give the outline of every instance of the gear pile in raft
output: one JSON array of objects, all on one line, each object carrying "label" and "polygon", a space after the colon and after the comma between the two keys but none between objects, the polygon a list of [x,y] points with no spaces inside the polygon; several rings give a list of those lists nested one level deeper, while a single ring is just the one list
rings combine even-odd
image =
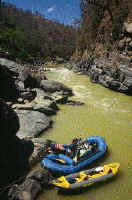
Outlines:
[{"label": "gear pile in raft", "polygon": [[118,163],[114,163],[107,165],[102,166],[83,171],[80,170],[82,170],[92,163],[105,155],[107,151],[107,145],[104,139],[104,138],[98,136],[94,136],[92,137],[88,137],[83,141],[82,142],[81,138],[77,138],[73,139],[72,144],[68,145],[62,144],[51,144],[49,148],[49,154],[41,160],[41,165],[44,167],[48,169],[53,173],[58,175],[61,174],[62,176],[55,180],[50,183],[60,188],[61,189],[68,189],[72,190],[78,188],[87,186],[91,185],[95,183],[104,181],[112,177],[117,174],[120,164]]},{"label": "gear pile in raft", "polygon": [[118,163],[114,163],[110,164],[94,168],[87,170],[72,174],[66,176],[62,176],[57,179],[52,181],[52,184],[56,186],[57,187],[67,190],[71,190],[80,188],[81,187],[86,187],[92,185],[96,183],[105,181],[111,178],[117,174],[120,164]]}]

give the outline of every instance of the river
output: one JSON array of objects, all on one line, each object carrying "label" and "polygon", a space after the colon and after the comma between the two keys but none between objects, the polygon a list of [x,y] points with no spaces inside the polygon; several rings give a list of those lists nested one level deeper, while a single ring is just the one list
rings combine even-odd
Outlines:
[{"label": "river", "polygon": [[127,95],[115,92],[101,86],[101,85],[90,83],[88,76],[75,74],[67,69],[63,68],[58,68],[46,73],[46,76],[50,79],[58,81],[63,83],[68,86],[72,88],[75,96],[70,98],[70,99],[83,102],[86,104],[82,106],[60,105],[59,106],[60,109],[57,114],[52,117],[54,121],[53,129],[50,129],[43,137],[54,140],[61,143],[70,143],[74,136],[78,136],[84,138],[88,136],[99,136],[104,137],[108,146],[108,156],[101,161],[100,165],[115,162],[120,162],[120,167],[119,172],[116,178],[106,183],[101,183],[95,186],[91,186],[84,191],[78,194],[70,195],[65,195],[58,193],[57,189],[55,188],[45,191],[39,196],[37,200],[54,200],[52,199],[59,200],[103,200],[132,200],[132,97]]}]

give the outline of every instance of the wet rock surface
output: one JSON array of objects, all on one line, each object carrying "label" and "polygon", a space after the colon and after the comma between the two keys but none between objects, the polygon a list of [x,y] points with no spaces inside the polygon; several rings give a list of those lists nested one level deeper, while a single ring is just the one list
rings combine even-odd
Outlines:
[{"label": "wet rock surface", "polygon": [[73,95],[72,90],[63,84],[59,82],[55,81],[51,80],[53,81],[49,80],[42,80],[40,86],[45,92],[51,92],[52,93],[58,91],[62,91],[62,95],[66,95],[71,96]]},{"label": "wet rock surface", "polygon": [[[50,141],[45,140],[41,138],[35,138],[37,137],[48,128],[51,127],[52,121],[49,116],[56,113],[59,109],[57,105],[59,103],[66,103],[68,96],[72,96],[72,90],[66,86],[60,83],[52,81],[44,82],[42,81],[47,81],[44,74],[38,74],[37,76],[31,73],[29,69],[24,68],[28,66],[21,66],[16,63],[5,58],[0,58],[0,99],[0,122],[1,133],[0,148],[0,188],[2,188],[3,193],[0,193],[0,198],[2,198],[4,193],[7,199],[34,199],[42,189],[43,187],[47,187],[48,181],[50,180],[50,176],[48,172],[43,170],[39,170],[38,172],[34,172],[34,175],[26,178],[23,183],[20,183],[19,178],[24,177],[29,173],[29,169],[38,162],[47,154],[47,149],[50,143]],[[10,184],[15,181],[18,184]],[[9,194],[8,192],[8,188],[11,188]]]},{"label": "wet rock surface", "polygon": [[26,178],[24,182],[22,184],[18,185],[17,184],[13,186],[12,187],[9,192],[8,194],[9,200],[32,200],[36,199],[36,198],[41,191],[47,188],[49,184],[52,179],[52,177],[50,173],[45,169],[41,169],[41,170],[31,172]]},{"label": "wet rock surface", "polygon": [[[25,176],[24,180],[16,184],[13,184],[10,188],[7,194],[8,194],[8,199],[11,200],[17,200],[15,199],[22,200],[34,200],[42,190],[44,191],[50,184],[51,180],[53,180],[53,178],[49,171],[45,169],[41,168],[40,169],[34,170],[30,172],[27,176]],[[31,142],[34,146],[33,152],[32,153],[28,158],[28,163],[29,167],[31,167],[35,165],[38,162],[45,156],[46,156],[48,152],[47,150],[51,143],[54,141],[46,140],[43,138],[35,138],[31,140],[26,140]]]},{"label": "wet rock surface", "polygon": [[42,158],[48,154],[48,148],[52,142],[53,143],[55,142],[50,140],[46,140],[43,138],[34,138],[30,140],[30,142],[31,140],[34,146],[34,149],[32,153],[29,157],[29,167],[30,167],[34,166],[37,162],[41,161]]},{"label": "wet rock surface", "polygon": [[16,110],[17,113],[20,121],[20,129],[17,134],[18,137],[21,138],[25,138],[29,137],[31,138],[39,136],[40,134],[48,128],[50,127],[52,120],[44,114],[37,111],[21,110]]},{"label": "wet rock surface", "polygon": [[77,106],[81,106],[85,104],[85,103],[78,101],[68,100],[66,103],[66,105]]},{"label": "wet rock surface", "polygon": [[76,65],[73,69],[74,72],[88,75],[91,81],[91,82],[100,84],[107,88],[114,90],[118,92],[122,92],[128,94],[128,95],[132,95],[132,69],[122,64],[119,64],[119,67],[115,66],[112,60],[103,58],[101,59],[102,58],[98,59],[97,59],[90,65],[88,61],[82,61]]},{"label": "wet rock surface", "polygon": [[[59,91],[59,95],[66,96],[71,96],[72,94],[72,90],[63,84],[56,81],[47,80],[46,75],[45,77],[44,72],[40,73],[41,72],[36,73],[32,73],[31,68],[28,64],[24,66],[12,61],[5,58],[0,58],[0,84],[2,88],[4,85],[4,90],[1,89],[0,97],[9,100],[13,100],[17,102],[21,97],[22,101],[23,104],[25,99],[26,100],[31,101],[37,96],[37,90],[33,90],[36,88],[43,90],[43,92],[54,93],[58,91]],[[42,95],[42,90],[41,93]]]},{"label": "wet rock surface", "polygon": [[72,96],[72,90],[63,84],[55,81],[49,81],[43,73],[33,74],[31,71],[29,66],[24,66],[20,65],[13,61],[9,60],[5,58],[0,58],[0,84],[1,86],[0,97],[6,100],[12,107],[17,113],[20,119],[20,129],[17,136],[21,138],[30,137],[36,137],[52,125],[52,120],[48,116],[56,113],[58,109],[57,104],[66,103],[68,96]]}]

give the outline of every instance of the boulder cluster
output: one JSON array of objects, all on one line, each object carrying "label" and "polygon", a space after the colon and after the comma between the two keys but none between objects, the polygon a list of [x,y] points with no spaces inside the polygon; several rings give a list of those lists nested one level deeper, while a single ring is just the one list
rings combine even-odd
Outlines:
[{"label": "boulder cluster", "polygon": [[115,91],[124,93],[130,95],[132,95],[132,69],[127,65],[119,61],[118,65],[118,67],[116,63],[114,63],[112,58],[107,58],[101,57],[97,59],[95,59],[92,63],[88,60],[84,61],[82,61],[76,64],[73,69],[75,73],[84,74],[88,75],[91,81],[91,82],[100,84],[107,88],[111,89]]},{"label": "boulder cluster", "polygon": [[94,83],[98,83],[102,85],[107,88],[130,95],[132,94],[132,25],[131,21],[126,21],[128,22],[124,22],[121,33],[119,34],[118,43],[117,45],[117,40],[115,45],[116,46],[113,52],[107,52],[107,55],[103,55],[103,52],[98,58],[96,55],[92,54],[88,54],[85,59],[81,59],[83,60],[76,62],[78,63],[72,63],[68,68],[79,74],[85,74],[89,76],[91,81]]},{"label": "boulder cluster", "polygon": [[[41,169],[38,172],[34,171],[30,177],[27,175],[31,167],[44,156],[45,156],[47,152],[47,148],[51,142],[42,138],[38,138],[41,133],[42,133],[52,125],[52,121],[50,115],[56,114],[58,108],[57,103],[66,103],[68,96],[73,95],[72,90],[63,84],[55,81],[51,81],[47,79],[44,73],[40,74],[33,74],[28,67],[19,65],[19,64],[6,58],[0,58],[0,126],[1,130],[0,149],[0,196],[3,195],[4,190],[7,196],[8,193],[8,199],[26,199],[34,199],[39,192],[41,191],[43,186],[47,186],[48,182],[50,179],[50,174],[46,171]],[[7,187],[15,180],[16,180],[16,184],[12,184],[12,187]],[[17,181],[21,177],[22,179],[21,181]],[[8,189],[11,188],[7,193]]]}]

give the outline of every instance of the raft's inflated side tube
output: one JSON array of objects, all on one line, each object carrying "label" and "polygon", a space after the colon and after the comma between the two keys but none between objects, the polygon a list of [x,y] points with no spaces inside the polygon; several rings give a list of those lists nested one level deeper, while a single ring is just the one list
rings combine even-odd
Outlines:
[{"label": "raft's inflated side tube", "polygon": [[71,184],[69,188],[70,189],[76,189],[81,187],[85,187],[93,184],[98,182],[102,182],[108,179],[113,177],[114,175],[112,172],[106,175],[102,176],[92,179],[86,180],[82,182],[79,182],[75,184]]},{"label": "raft's inflated side tube", "polygon": [[108,165],[101,166],[87,170],[76,173],[71,174],[66,176],[62,176],[58,178],[57,179],[52,181],[52,184],[60,189],[65,190],[71,190],[76,189],[82,187],[86,187],[91,185],[95,183],[102,182],[111,178],[116,175],[119,169],[120,165],[119,163],[112,163],[110,164],[106,164]]},{"label": "raft's inflated side tube", "polygon": [[[64,174],[68,174],[77,172],[82,169],[89,164],[101,157],[106,153],[107,147],[106,143],[104,139],[104,138],[97,136],[92,136],[94,137],[90,137],[86,138],[86,141],[91,142],[96,142],[98,147],[98,151],[94,154],[92,154],[90,158],[89,156],[88,159],[76,163],[74,160],[67,156],[62,154],[50,154],[41,161],[41,165],[49,169],[53,172],[59,172]],[[55,162],[55,159],[59,159],[64,160],[65,164],[63,164]]]}]

